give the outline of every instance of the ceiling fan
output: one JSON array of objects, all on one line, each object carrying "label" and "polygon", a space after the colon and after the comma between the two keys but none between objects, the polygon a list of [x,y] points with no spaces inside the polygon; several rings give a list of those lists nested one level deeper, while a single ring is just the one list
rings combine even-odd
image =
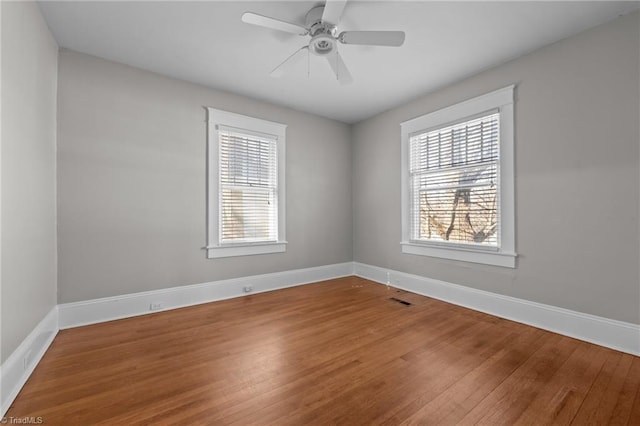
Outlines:
[{"label": "ceiling fan", "polygon": [[246,12],[242,16],[243,22],[310,38],[309,43],[296,51],[272,71],[270,75],[277,78],[282,75],[297,61],[310,53],[326,58],[340,84],[350,84],[353,79],[338,51],[338,43],[348,45],[393,46],[398,47],[404,43],[405,35],[404,31],[343,31],[338,33],[337,27],[347,0],[327,0],[324,6],[318,6],[313,8],[307,13],[304,26],[292,23],[250,12]]}]

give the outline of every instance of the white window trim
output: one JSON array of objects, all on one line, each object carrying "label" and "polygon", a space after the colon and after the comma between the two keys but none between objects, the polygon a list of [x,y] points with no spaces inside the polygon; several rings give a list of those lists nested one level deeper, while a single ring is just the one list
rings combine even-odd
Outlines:
[{"label": "white window trim", "polygon": [[[207,144],[207,244],[206,249],[208,258],[218,258],[286,252],[285,221],[286,194],[285,189],[285,161],[286,125],[278,123],[220,110],[208,107],[207,112],[208,133]],[[219,168],[219,137],[218,126],[224,126],[276,136],[278,169],[278,232],[277,241],[273,242],[238,243],[230,243],[220,244],[219,235]]]},{"label": "white window trim", "polygon": [[[506,267],[515,268],[517,255],[515,249],[515,206],[514,183],[514,98],[515,84],[503,88],[401,123],[401,198],[402,232],[401,248],[403,253],[427,256]],[[411,206],[409,166],[409,139],[412,134],[453,123],[495,109],[499,109],[500,115],[499,175],[500,183],[499,190],[500,222],[500,248],[464,247],[426,242],[412,241],[410,235],[410,222]]]}]

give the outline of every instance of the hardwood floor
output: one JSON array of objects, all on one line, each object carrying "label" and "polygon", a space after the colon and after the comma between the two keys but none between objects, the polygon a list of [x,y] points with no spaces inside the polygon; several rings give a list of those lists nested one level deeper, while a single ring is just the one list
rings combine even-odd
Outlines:
[{"label": "hardwood floor", "polygon": [[[640,424],[640,358],[353,277],[341,279],[139,317],[61,331],[6,415],[10,417],[40,416],[46,425],[127,425],[150,424],[213,425],[401,424]],[[390,297],[410,302],[410,306],[393,301]]]}]

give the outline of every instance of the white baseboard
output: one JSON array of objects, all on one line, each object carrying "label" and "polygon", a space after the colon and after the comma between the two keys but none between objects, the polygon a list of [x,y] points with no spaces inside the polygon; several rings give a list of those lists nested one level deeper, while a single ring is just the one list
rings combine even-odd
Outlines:
[{"label": "white baseboard", "polygon": [[[336,278],[353,275],[353,262],[344,263],[238,278],[112,297],[57,305],[47,315],[32,331],[1,366],[0,383],[0,418],[2,418],[51,344],[59,329],[63,329],[151,313],[220,300],[291,287]],[[153,303],[163,303],[163,308],[151,311],[149,306]],[[254,290],[249,293],[244,292],[244,286],[252,286]]]},{"label": "white baseboard", "polygon": [[640,355],[640,325],[614,320],[557,307],[488,292],[446,282],[360,263],[354,262],[354,275],[384,284],[472,309],[592,343],[635,355]]},{"label": "white baseboard", "polygon": [[[58,305],[59,311],[59,328],[63,329],[158,312],[164,310],[173,309],[264,292],[346,276],[353,275],[353,262],[337,264],[231,279],[151,291],[63,304]],[[150,306],[161,302],[162,308],[151,311]],[[244,292],[244,286],[252,286],[254,290],[249,293]]]},{"label": "white baseboard", "polygon": [[[0,397],[0,418],[4,415],[53,340],[59,329],[63,329],[140,315],[248,295],[244,291],[244,286],[253,286],[253,294],[353,275],[483,312],[635,355],[640,355],[640,325],[623,322],[488,292],[424,277],[355,262],[337,264],[245,277],[79,302],[61,304],[53,308],[1,366]],[[162,302],[164,308],[152,311],[149,305]]]},{"label": "white baseboard", "polygon": [[56,305],[52,309],[32,331],[5,361],[1,366],[0,393],[1,398],[0,405],[0,418],[2,418],[18,394],[52,342],[58,331],[58,310]]}]

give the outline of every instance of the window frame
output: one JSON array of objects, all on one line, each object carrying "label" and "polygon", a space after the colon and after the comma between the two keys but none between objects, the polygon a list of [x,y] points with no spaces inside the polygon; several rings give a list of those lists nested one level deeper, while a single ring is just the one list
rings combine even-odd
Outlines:
[{"label": "window frame", "polygon": [[[287,243],[285,235],[286,221],[285,161],[286,133],[287,125],[253,117],[212,108],[206,106],[207,114],[207,244],[206,249],[208,258],[220,258],[285,252]],[[239,243],[221,243],[220,226],[220,165],[219,161],[220,147],[219,127],[238,129],[240,133],[269,135],[274,137],[276,142],[277,168],[277,241],[258,241],[254,242],[246,241]]]},{"label": "window frame", "polygon": [[[517,255],[515,249],[515,211],[514,150],[514,100],[515,84],[494,91],[406,121],[401,123],[401,249],[402,253],[426,256],[506,267],[515,268]],[[498,110],[500,130],[498,169],[499,247],[485,247],[443,242],[416,241],[411,239],[412,193],[410,175],[410,139],[412,135],[439,129],[477,117],[482,114]]]}]

